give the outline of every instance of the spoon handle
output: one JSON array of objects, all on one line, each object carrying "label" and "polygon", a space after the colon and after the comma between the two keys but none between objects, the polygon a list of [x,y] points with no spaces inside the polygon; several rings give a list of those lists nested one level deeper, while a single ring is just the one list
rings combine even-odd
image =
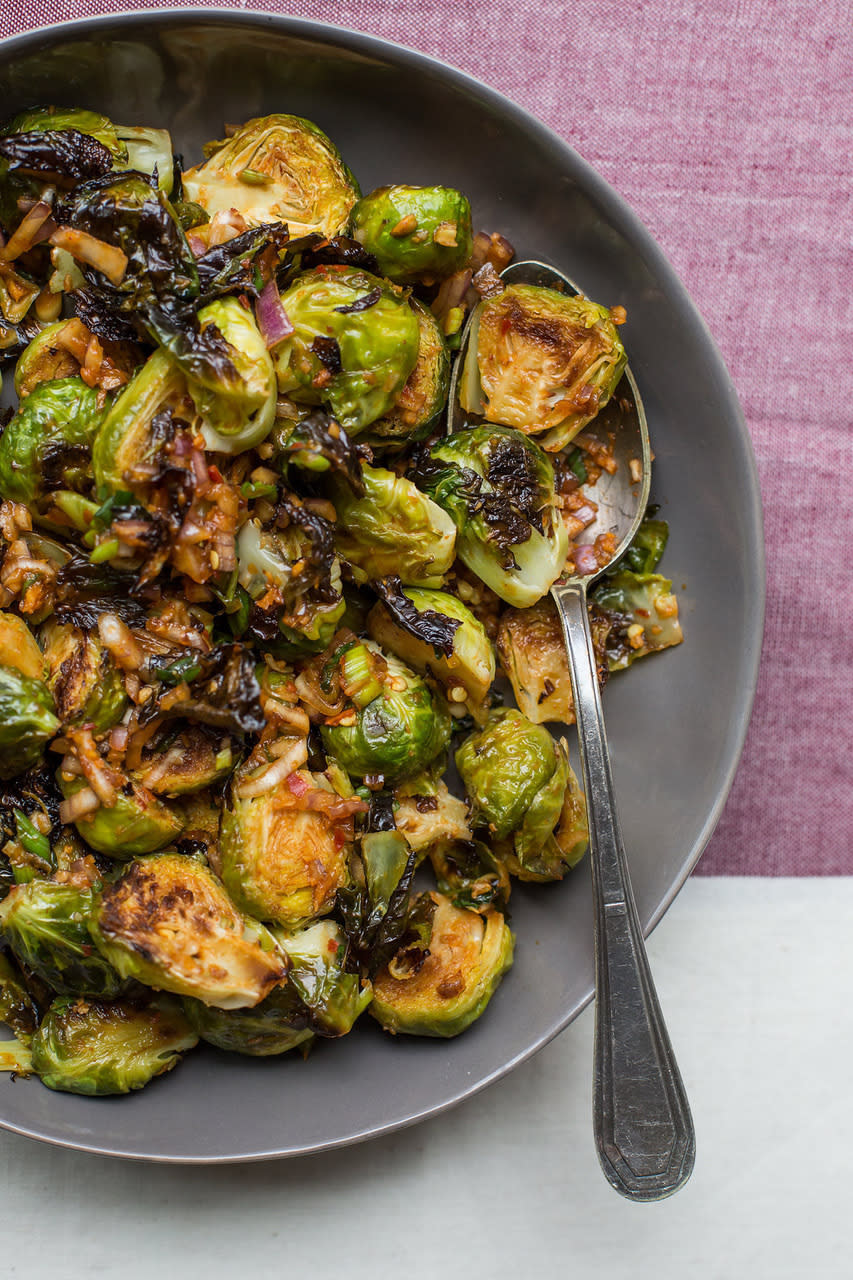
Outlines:
[{"label": "spoon handle", "polygon": [[634,899],[618,821],[586,603],[586,585],[581,581],[568,581],[552,588],[567,643],[589,820],[594,922],[596,997],[593,1101],[594,1136],[602,1168],[613,1188],[632,1200],[658,1200],[678,1190],[690,1176],[695,1158],[695,1139],[691,1114],[654,987]]}]

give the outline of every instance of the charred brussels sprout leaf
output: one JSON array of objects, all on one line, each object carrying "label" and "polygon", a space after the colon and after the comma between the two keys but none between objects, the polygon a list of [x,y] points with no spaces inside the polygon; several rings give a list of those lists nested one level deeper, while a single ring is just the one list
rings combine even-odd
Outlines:
[{"label": "charred brussels sprout leaf", "polygon": [[0,666],[0,778],[7,779],[22,773],[39,760],[46,745],[57,732],[59,725],[48,688],[42,681],[26,677],[12,667]]},{"label": "charred brussels sprout leaf", "polygon": [[187,379],[189,392],[202,419],[205,442],[209,449],[232,454],[252,448],[264,440],[273,425],[276,405],[276,379],[272,361],[252,315],[232,296],[208,304],[197,315],[203,334],[209,325],[215,326],[231,347],[231,360],[237,372],[237,380],[224,381],[218,391],[191,377]]},{"label": "charred brussels sprout leaf", "polygon": [[419,187],[395,185],[380,187],[359,201],[352,211],[353,236],[376,258],[381,276],[400,282],[433,281],[452,274],[464,266],[471,254],[472,244],[470,205],[466,197],[455,189],[438,186]]},{"label": "charred brussels sprout leaf", "polygon": [[620,379],[628,359],[609,310],[581,296],[571,296],[533,285],[511,285],[499,294],[480,303],[473,318],[460,385],[460,402],[464,410],[527,433],[541,435],[541,445],[552,452],[565,447],[608,401]]},{"label": "charred brussels sprout leaf", "polygon": [[294,115],[276,114],[248,121],[229,138],[212,146],[208,161],[183,173],[183,185],[189,199],[203,206],[211,215],[237,209],[251,226],[270,221],[286,222],[293,237],[318,232],[329,238],[346,229],[351,209],[360,194],[357,184],[333,143],[314,123]]},{"label": "charred brussels sprout leaf", "polygon": [[622,560],[621,567],[638,574],[653,573],[657,568],[667,544],[669,533],[668,523],[663,520],[655,519],[653,514],[658,508],[652,507],[647,510],[646,515]]},{"label": "charred brussels sprout leaf", "polygon": [[105,146],[89,135],[72,128],[61,130],[20,132],[0,139],[0,155],[7,163],[9,170],[38,176],[48,180],[64,178],[77,181],[100,177],[110,172],[113,165],[113,157]]},{"label": "charred brussels sprout leaf", "polygon": [[513,429],[488,425],[459,431],[432,447],[417,463],[412,479],[453,519],[457,529],[457,553],[464,563],[506,602],[523,608],[532,605],[544,595],[564,569],[569,545],[566,527],[555,501],[553,465],[539,446]]},{"label": "charred brussels sprout leaf", "polygon": [[[344,722],[322,726],[321,732],[326,749],[351,775],[358,777],[382,776],[389,782],[398,781],[424,770],[447,746],[451,731],[451,719],[444,699],[431,692],[425,681],[391,656],[384,657],[386,671],[379,681],[378,690],[374,695],[372,686],[356,696],[358,701]],[[360,653],[369,653],[367,646],[360,646],[358,651],[350,650],[342,659],[349,670],[354,670]]]},{"label": "charred brussels sprout leaf", "polygon": [[33,1041],[33,1068],[45,1085],[54,1090],[93,1096],[124,1094],[143,1087],[152,1079],[176,1066],[184,1052],[194,1047],[198,1039],[176,1002],[161,998],[142,1006],[124,1001],[111,1003],[63,997],[53,1002]]},{"label": "charred brussels sprout leaf", "polygon": [[429,672],[441,682],[453,704],[468,703],[473,714],[479,715],[495,677],[495,660],[492,646],[481,623],[459,599],[445,592],[412,587],[403,588],[397,578],[379,580],[373,585],[381,599],[368,616],[368,630],[374,640],[419,671]]},{"label": "charred brussels sprout leaf", "polygon": [[428,852],[440,893],[449,898],[455,907],[484,914],[493,908],[505,912],[510,894],[510,879],[507,867],[482,841],[461,838],[454,840],[440,841],[430,847]]},{"label": "charred brussels sprout leaf", "polygon": [[17,959],[58,995],[94,996],[109,1000],[119,995],[126,984],[93,946],[87,923],[92,914],[94,898],[93,892],[70,884],[34,880],[14,888],[0,906],[0,932]]},{"label": "charred brussels sprout leaf", "polygon": [[40,1015],[38,1006],[25,984],[22,977],[7,957],[0,952],[0,1022],[9,1027],[24,1043],[28,1044],[37,1027]]},{"label": "charred brussels sprout leaf", "polygon": [[212,872],[193,858],[168,852],[132,862],[120,879],[103,887],[97,905],[91,933],[99,950],[123,977],[134,978],[146,985],[201,1000],[205,1004],[224,1009],[254,1007],[285,977],[287,967],[267,929],[239,913]]},{"label": "charred brussels sprout leaf", "polygon": [[589,595],[593,611],[600,613],[608,624],[605,648],[610,671],[622,670],[647,654],[682,643],[683,635],[679,620],[677,597],[673,594],[671,581],[656,573],[635,573],[628,569],[621,569],[603,578]]},{"label": "charred brussels sprout leaf", "polygon": [[207,1006],[200,1001],[184,999],[184,1010],[188,1020],[200,1039],[222,1050],[257,1057],[280,1055],[301,1046],[305,1051],[314,1037],[312,1030],[307,1026],[295,992],[287,985],[277,986],[265,999],[252,1008],[222,1009]]},{"label": "charred brussels sprout leaf", "polygon": [[328,405],[333,415],[352,436],[391,409],[416,365],[419,343],[418,321],[404,294],[394,286],[360,270],[322,266],[298,276],[280,299],[294,332],[275,346],[272,352],[280,391],[299,402]]},{"label": "charred brussels sprout leaf", "polygon": [[335,477],[330,480],[329,489],[338,517],[336,540],[341,556],[356,568],[359,582],[397,574],[403,582],[428,587],[439,587],[452,564],[457,540],[456,528],[452,516],[419,490],[413,482],[388,470],[364,465],[362,469],[364,495],[357,498],[345,482]]},{"label": "charred brussels sprout leaf", "polygon": [[277,929],[275,936],[290,962],[288,986],[297,996],[308,1025],[314,1033],[323,1037],[338,1037],[348,1033],[372,998],[372,988],[369,981],[362,981],[357,974],[346,971],[347,941],[342,928],[335,921],[323,920],[291,934]]},{"label": "charred brussels sprout leaf", "polygon": [[393,966],[380,972],[374,980],[374,998],[368,1012],[390,1032],[448,1038],[461,1033],[484,1012],[504,973],[511,967],[513,955],[513,936],[500,913],[491,909],[484,914],[459,909],[437,892],[428,895],[435,905],[428,956],[415,974],[404,971],[395,977]]},{"label": "charred brussels sprout leaf", "polygon": [[[143,174],[129,173],[78,185],[56,214],[74,231],[80,231],[120,250],[128,262],[121,278],[111,281],[93,266],[83,267],[88,289],[82,293],[96,299],[111,313],[125,319],[146,339],[158,341],[174,357],[186,374],[215,391],[224,386],[232,387],[239,382],[230,347],[214,324],[202,331],[195,311],[199,293],[198,274],[194,257],[166,196]],[[84,310],[83,319],[96,332],[101,332],[94,316]]]},{"label": "charred brussels sprout leaf", "polygon": [[273,430],[272,438],[277,462],[283,472],[290,466],[312,472],[335,471],[345,478],[355,497],[364,496],[361,457],[341,426],[325,410],[315,409],[297,421],[280,422]]},{"label": "charred brussels sprout leaf", "polygon": [[77,376],[40,384],[23,401],[0,437],[0,496],[14,502],[25,503],[38,513],[47,509],[50,491],[62,489],[84,492],[91,486],[91,445],[106,415],[98,393]]},{"label": "charred brussels sprout leaf", "polygon": [[143,719],[148,722],[156,717],[191,719],[221,730],[242,734],[259,732],[266,724],[260,702],[260,688],[255,672],[255,662],[250,650],[240,644],[223,644],[193,659],[193,666],[183,674],[191,677],[186,697],[176,700],[171,695],[167,707],[160,706],[161,695],[149,700],[146,705]]},{"label": "charred brussels sprout leaf", "polygon": [[8,137],[23,133],[43,133],[47,131],[65,131],[72,130],[85,134],[99,142],[115,160],[121,162],[127,159],[126,150],[119,140],[116,128],[109,118],[94,111],[78,108],[52,106],[35,106],[15,115],[0,128],[0,136]]},{"label": "charred brussels sprout leaf", "polygon": [[347,941],[347,967],[352,971],[360,971],[370,978],[396,957],[413,969],[421,964],[429,943],[434,905],[427,896],[415,897],[411,890],[418,859],[400,832],[390,829],[369,832],[362,836],[360,854],[363,870],[362,883],[338,893],[338,907]]},{"label": "charred brussels sprout leaf", "polygon": [[[199,281],[199,301],[205,305],[226,294],[244,294],[256,298],[268,280],[274,264],[289,244],[289,232],[284,224],[276,222],[254,227],[210,248],[196,262]],[[193,206],[203,215],[200,206]]]}]

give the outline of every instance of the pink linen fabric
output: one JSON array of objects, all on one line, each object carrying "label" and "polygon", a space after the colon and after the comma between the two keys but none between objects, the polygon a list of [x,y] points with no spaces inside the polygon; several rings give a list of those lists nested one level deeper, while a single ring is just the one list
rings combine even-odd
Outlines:
[{"label": "pink linen fabric", "polygon": [[[760,682],[746,749],[724,814],[698,869],[701,874],[853,874],[853,799],[851,717],[853,509],[850,492],[853,403],[853,195],[853,24],[849,0],[673,0],[665,6],[640,0],[293,0],[250,5],[220,0],[222,8],[258,8],[354,28],[439,57],[503,92],[553,128],[623,195],[665,250],[711,329],[738,389],[758,459],[765,511],[768,566],[767,621]],[[151,0],[1,0],[0,36],[83,15],[160,7]]]}]

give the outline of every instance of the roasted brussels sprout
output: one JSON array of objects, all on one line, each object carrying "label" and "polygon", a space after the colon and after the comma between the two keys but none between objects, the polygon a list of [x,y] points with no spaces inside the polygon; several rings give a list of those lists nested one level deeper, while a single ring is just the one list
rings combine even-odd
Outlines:
[{"label": "roasted brussels sprout", "polygon": [[29,679],[42,680],[45,676],[45,661],[41,650],[26,622],[19,616],[0,610],[0,666],[12,668]]},{"label": "roasted brussels sprout", "polygon": [[112,404],[97,433],[92,450],[92,462],[95,480],[99,490],[121,492],[133,487],[133,478],[139,465],[154,462],[162,445],[154,424],[157,415],[178,402],[187,385],[179,368],[165,351],[159,350],[152,355]]},{"label": "roasted brussels sprout", "polygon": [[123,1094],[143,1087],[154,1077],[172,1069],[180,1060],[182,1053],[196,1046],[198,1038],[183,1014],[178,1003],[161,997],[144,1006],[124,1001],[109,1003],[88,999],[61,997],[54,1001],[33,1040],[32,1053],[33,1069],[49,1089],[92,1096]]},{"label": "roasted brussels sprout", "polygon": [[0,906],[0,933],[18,960],[58,995],[94,996],[109,1000],[118,996],[127,985],[93,946],[87,923],[93,911],[94,891],[70,884],[37,879],[14,887]]},{"label": "roasted brussels sprout", "polygon": [[512,964],[514,942],[513,936],[502,915],[492,909],[483,914],[457,908],[443,895],[432,892],[431,899],[436,904],[428,953],[421,967],[412,974],[405,966],[398,976],[394,976],[394,963],[378,974],[374,981],[374,997],[368,1011],[389,1032],[449,1038],[462,1032],[484,1012],[501,979]]},{"label": "roasted brussels sprout", "polygon": [[33,513],[43,513],[46,508],[51,490],[66,489],[82,492],[91,486],[91,446],[105,415],[98,392],[88,386],[77,376],[40,384],[23,401],[0,437],[0,495],[10,501],[27,504]]},{"label": "roasted brussels sprout", "polygon": [[[324,775],[294,768],[283,783],[264,790],[264,772],[237,772],[233,797],[223,813],[220,840],[220,876],[236,906],[260,918],[292,927],[332,911],[337,890],[349,882],[348,860],[353,802],[338,796]],[[356,809],[364,806],[357,800]]]},{"label": "roasted brussels sprout", "polygon": [[100,391],[110,391],[126,382],[142,359],[141,349],[132,342],[117,342],[96,338],[77,318],[60,320],[43,326],[19,357],[15,367],[14,384],[16,393],[21,401],[41,384],[78,376],[90,352],[98,359],[97,369],[87,370],[87,375]]},{"label": "roasted brussels sprout", "polygon": [[[345,687],[353,690],[354,707],[334,724],[323,724],[321,731],[326,750],[354,777],[382,776],[388,782],[396,782],[424,770],[447,747],[451,731],[451,718],[441,695],[432,693],[424,681],[391,655],[383,655],[368,641],[348,648],[339,659]],[[371,655],[377,655],[381,661],[376,664]]]},{"label": "roasted brussels sprout", "polygon": [[[0,952],[0,1022],[7,1026],[28,1045],[39,1021],[39,1010],[20,973],[7,956]],[[8,1048],[8,1042],[0,1042],[0,1053]]]},{"label": "roasted brussels sprout", "polygon": [[32,107],[19,113],[6,122],[0,129],[0,135],[8,137],[20,133],[66,132],[70,130],[92,137],[105,148],[116,161],[126,159],[124,149],[118,138],[116,128],[107,116],[87,109],[60,107],[50,105]]},{"label": "roasted brussels sprout", "polygon": [[355,435],[393,408],[416,364],[419,342],[418,321],[402,290],[360,269],[320,266],[297,277],[280,299],[294,331],[271,350],[280,392],[299,402],[328,405],[334,416],[350,435]]},{"label": "roasted brussels sprout", "polygon": [[[331,526],[296,503],[287,501],[280,505],[280,516],[276,528],[264,529],[257,520],[248,520],[237,537],[238,582],[256,608],[249,617],[250,629],[263,646],[283,656],[321,651],[330,641],[346,607],[342,589],[340,560],[334,554]],[[274,601],[269,608],[262,607],[265,599]]]},{"label": "roasted brussels sprout", "polygon": [[207,448],[230,454],[253,448],[267,437],[274,422],[277,396],[275,371],[268,351],[251,313],[235,297],[225,297],[210,303],[197,314],[203,333],[206,326],[215,325],[231,347],[231,361],[239,375],[237,381],[225,384],[217,391],[191,377],[187,383],[190,395],[203,421],[202,430]]},{"label": "roasted brussels sprout", "polygon": [[467,198],[458,191],[448,187],[392,185],[378,188],[358,202],[352,210],[352,234],[377,260],[380,273],[387,278],[400,282],[433,281],[452,274],[464,266],[470,257],[472,248],[471,211]]},{"label": "roasted brussels sprout", "polygon": [[[166,130],[134,126],[115,125],[105,116],[89,110],[50,106],[30,109],[17,115],[0,130],[2,136],[26,135],[31,153],[28,158],[25,147],[17,163],[27,171],[42,175],[45,179],[56,176],[63,178],[90,178],[114,170],[131,170],[157,176],[161,188],[169,195],[174,181],[171,138]],[[88,137],[98,143],[97,149],[85,144]],[[100,147],[105,149],[106,155],[100,155]]]},{"label": "roasted brussels sprout", "polygon": [[418,319],[419,341],[417,361],[403,389],[389,411],[370,425],[363,439],[374,447],[395,451],[426,437],[447,403],[450,373],[450,353],[441,328],[430,310],[414,298],[410,298],[409,304]]},{"label": "roasted brussels sprout", "polygon": [[623,670],[637,659],[650,653],[682,643],[683,635],[679,620],[677,597],[673,594],[671,581],[656,573],[637,573],[620,568],[615,573],[605,576],[589,594],[593,610],[599,612],[609,625],[604,643],[609,671]]},{"label": "roasted brussels sprout", "polygon": [[[70,819],[83,839],[94,849],[118,861],[126,861],[140,854],[150,853],[163,848],[175,839],[183,829],[179,813],[159,800],[155,795],[138,784],[128,780],[124,789],[118,792],[111,806],[100,805],[92,811],[87,811]],[[80,778],[66,779],[60,771],[60,785],[64,796],[69,802],[87,787],[86,779]]]},{"label": "roasted brussels sprout", "polygon": [[192,857],[168,852],[133,861],[119,879],[105,886],[98,897],[91,932],[98,949],[124,978],[135,978],[146,985],[201,1000],[205,1004],[225,1009],[254,1007],[286,976],[287,966],[267,929],[239,913],[210,869]]},{"label": "roasted brussels sprout", "polygon": [[431,673],[444,687],[452,707],[462,708],[466,705],[475,718],[482,718],[484,702],[495,678],[495,661],[494,652],[483,626],[458,598],[445,592],[412,587],[401,588],[398,580],[384,579],[379,584],[381,599],[368,616],[367,625],[369,633],[376,642],[419,671]]},{"label": "roasted brussels sprout", "polygon": [[457,554],[463,562],[507,603],[526,608],[541,599],[564,569],[568,552],[568,534],[561,512],[555,502],[553,465],[537,444],[513,429],[489,424],[460,431],[434,445],[427,456],[419,461],[413,477],[418,485],[452,517],[457,529]]},{"label": "roasted brussels sprout", "polygon": [[339,924],[323,919],[293,934],[275,929],[275,936],[290,962],[287,984],[298,997],[302,1012],[311,1030],[322,1037],[338,1037],[348,1033],[372,999],[372,984],[354,973],[346,972],[347,940]]},{"label": "roasted brussels sprout", "polygon": [[210,215],[237,209],[250,226],[276,221],[287,223],[293,238],[316,232],[330,238],[344,231],[359,193],[357,183],[331,140],[314,123],[293,115],[275,114],[250,120],[228,138],[208,147],[209,159],[182,174],[186,197],[202,206]]},{"label": "roasted brussels sprout", "polygon": [[450,841],[469,841],[472,836],[465,803],[450,792],[444,781],[428,774],[416,776],[399,785],[394,791],[394,816],[397,830],[404,836],[410,848],[417,854],[442,843]]},{"label": "roasted brussels sprout", "polygon": [[44,659],[48,668],[47,683],[54,700],[56,712],[62,724],[91,723],[96,731],[102,732],[120,722],[128,701],[124,683],[120,672],[104,647],[95,631],[88,631],[50,619],[41,628],[40,635],[44,648]]},{"label": "roasted brussels sprout", "polygon": [[296,994],[288,983],[274,988],[260,1003],[251,1008],[223,1009],[210,1007],[198,1000],[184,999],[183,1006],[188,1021],[200,1039],[222,1050],[257,1057],[280,1055],[301,1046],[305,1052],[314,1038],[314,1033],[305,1023]]},{"label": "roasted brussels sprout", "polygon": [[165,130],[141,126],[116,125],[116,133],[120,144],[124,146],[127,156],[126,164],[115,164],[117,169],[124,168],[156,177],[160,188],[167,196],[171,194],[174,184],[174,162],[171,135]]},{"label": "roasted brussels sprout", "polygon": [[[533,723],[559,722],[569,725],[575,722],[574,703],[563,634],[557,612],[552,600],[548,597],[526,609],[507,609],[501,617],[497,638],[497,649],[502,668],[510,681],[515,699],[522,713]],[[603,658],[600,648],[595,646],[600,676]],[[604,637],[598,627],[593,633],[594,643]]]},{"label": "roasted brussels sprout", "polygon": [[474,314],[460,384],[460,403],[466,412],[482,415],[490,421],[541,436],[540,444],[554,452],[568,444],[608,401],[620,380],[627,358],[610,311],[581,296],[564,295],[550,289],[529,285],[513,285],[479,304]]},{"label": "roasted brussels sprout", "polygon": [[41,680],[28,678],[12,667],[0,666],[0,778],[7,779],[22,773],[40,759],[46,745],[57,732],[59,725],[48,688]]},{"label": "roasted brussels sprout", "polygon": [[235,764],[235,750],[230,739],[202,724],[177,725],[168,722],[144,749],[140,768],[133,772],[133,779],[155,795],[172,798],[193,793],[212,786],[231,775]]},{"label": "roasted brussels sprout", "polygon": [[329,491],[337,513],[336,542],[342,557],[355,567],[357,580],[363,581],[395,574],[406,584],[439,588],[453,561],[457,538],[455,522],[441,506],[422,493],[411,480],[384,469],[364,465],[362,469],[365,495],[357,498],[342,477],[335,476],[329,482]]},{"label": "roasted brussels sprout", "polygon": [[484,728],[471,735],[456,751],[456,764],[473,806],[473,827],[486,826],[497,840],[512,840],[506,859],[508,868],[521,879],[541,881],[560,879],[581,857],[587,841],[578,806],[582,804],[564,745],[556,742],[546,728],[532,723],[518,711],[506,708],[491,712]]}]

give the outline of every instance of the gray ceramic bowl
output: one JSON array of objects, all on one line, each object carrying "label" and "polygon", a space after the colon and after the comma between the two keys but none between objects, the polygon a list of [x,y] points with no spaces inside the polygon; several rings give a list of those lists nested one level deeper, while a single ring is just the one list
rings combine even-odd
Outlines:
[{"label": "gray ceramic bowl", "polygon": [[[702,320],[658,247],[624,203],[571,149],[522,110],[475,81],[428,58],[361,35],[285,18],[197,9],[87,20],[9,39],[0,45],[0,117],[37,102],[91,106],[123,122],[167,126],[188,161],[229,122],[280,110],[318,121],[339,145],[366,191],[387,181],[456,185],[470,196],[477,226],[507,234],[521,256],[549,259],[607,304],[623,303],[629,312],[626,341],[648,413],[655,456],[653,492],[672,528],[664,566],[679,595],[687,643],[611,680],[604,699],[616,786],[640,915],[647,930],[658,920],[695,864],[720,814],[743,744],[757,675],[764,597],[761,513],[753,456],[734,390]],[[591,907],[586,863],[562,886],[514,890],[512,920],[518,936],[517,963],[482,1020],[455,1042],[387,1037],[370,1022],[342,1041],[322,1043],[312,1057],[253,1060],[206,1050],[192,1054],[177,1071],[128,1098],[94,1100],[52,1093],[35,1081],[0,1080],[0,1124],[26,1135],[92,1151],[160,1161],[227,1161],[297,1154],[346,1144],[429,1117],[485,1087],[542,1047],[577,1015],[593,994]]]}]

